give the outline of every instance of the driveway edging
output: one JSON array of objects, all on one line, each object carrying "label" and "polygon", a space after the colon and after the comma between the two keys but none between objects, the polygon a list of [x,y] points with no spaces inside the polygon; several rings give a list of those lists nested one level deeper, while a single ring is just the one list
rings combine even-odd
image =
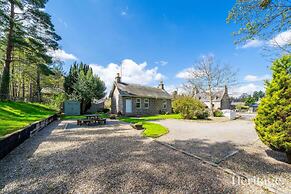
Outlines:
[{"label": "driveway edging", "polygon": [[[246,176],[241,174],[237,173],[230,169],[222,167],[217,164],[206,160],[196,155],[183,150],[177,148],[167,143],[156,140],[151,138],[153,141],[159,144],[186,155],[196,159],[202,161],[202,163],[210,165],[219,169],[226,173],[237,177],[241,177],[241,178],[249,180],[249,177]],[[276,193],[280,193],[284,194],[286,193],[282,191],[275,188],[263,185],[260,185],[255,182],[254,186],[255,184],[258,188],[259,187],[263,188],[271,192]]]}]

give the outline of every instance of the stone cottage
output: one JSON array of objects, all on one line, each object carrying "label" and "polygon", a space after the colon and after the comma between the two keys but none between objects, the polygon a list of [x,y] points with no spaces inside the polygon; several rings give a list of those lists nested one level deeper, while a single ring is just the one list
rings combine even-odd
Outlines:
[{"label": "stone cottage", "polygon": [[172,97],[164,88],[163,82],[160,83],[158,87],[152,87],[134,84],[130,84],[122,82],[119,74],[118,73],[110,93],[111,103],[111,112],[114,114],[120,114],[128,116],[156,115],[162,113],[171,113],[172,109],[171,101]]},{"label": "stone cottage", "polygon": [[[212,105],[214,109],[219,109],[221,110],[226,109],[230,109],[231,107],[231,105],[230,98],[229,98],[227,86],[225,86],[224,90],[215,92],[213,92],[213,98]],[[195,97],[196,98],[202,102],[209,108],[211,108],[209,97],[204,93],[197,90],[196,90],[194,95]]]}]

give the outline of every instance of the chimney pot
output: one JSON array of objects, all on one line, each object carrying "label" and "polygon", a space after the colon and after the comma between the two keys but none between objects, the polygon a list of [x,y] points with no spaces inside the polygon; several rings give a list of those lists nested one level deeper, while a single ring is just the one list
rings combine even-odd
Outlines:
[{"label": "chimney pot", "polygon": [[159,88],[163,90],[164,90],[164,85],[163,81],[160,81],[160,83],[158,87]]},{"label": "chimney pot", "polygon": [[121,78],[119,73],[117,73],[117,75],[115,79],[116,83],[120,83],[121,82]]}]

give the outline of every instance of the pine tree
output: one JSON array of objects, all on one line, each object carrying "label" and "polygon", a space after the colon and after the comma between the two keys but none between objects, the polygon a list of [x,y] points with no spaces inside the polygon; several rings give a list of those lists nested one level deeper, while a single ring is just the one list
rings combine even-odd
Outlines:
[{"label": "pine tree", "polygon": [[[10,68],[11,64],[14,60],[13,56],[16,49],[21,49],[23,52],[36,53],[37,57],[46,60],[50,57],[46,54],[48,51],[57,49],[60,38],[56,33],[50,17],[44,10],[47,0],[0,0],[0,28],[3,33],[0,34],[1,44],[3,44],[5,48],[5,58],[0,88],[0,99],[4,100],[9,99],[10,83],[11,76],[10,75]],[[38,49],[37,53],[35,50],[36,46]],[[33,61],[37,61],[34,58]]]},{"label": "pine tree", "polygon": [[272,79],[271,81],[266,83],[266,95],[262,99],[258,109],[258,114],[255,120],[256,130],[261,140],[272,149],[284,152],[286,152],[289,162],[291,162],[291,55],[282,57],[274,62],[271,68],[273,72]]}]

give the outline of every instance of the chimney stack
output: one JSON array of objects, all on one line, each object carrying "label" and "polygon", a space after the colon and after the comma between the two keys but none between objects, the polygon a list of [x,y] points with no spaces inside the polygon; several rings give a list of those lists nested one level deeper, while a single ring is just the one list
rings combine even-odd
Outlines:
[{"label": "chimney stack", "polygon": [[120,83],[121,82],[121,78],[119,73],[117,73],[117,75],[115,79],[116,83]]},{"label": "chimney stack", "polygon": [[224,93],[227,94],[228,94],[228,90],[227,85],[225,85],[225,89]]},{"label": "chimney stack", "polygon": [[160,83],[158,87],[158,88],[164,90],[164,85],[163,81],[160,81]]}]

